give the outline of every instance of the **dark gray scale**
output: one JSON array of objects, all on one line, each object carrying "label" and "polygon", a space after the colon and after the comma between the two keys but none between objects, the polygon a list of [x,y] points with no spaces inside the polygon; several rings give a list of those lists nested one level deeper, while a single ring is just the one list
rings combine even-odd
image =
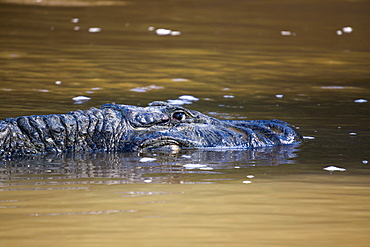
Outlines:
[{"label": "dark gray scale", "polygon": [[41,141],[41,138],[38,131],[31,124],[29,120],[30,117],[26,117],[19,117],[16,119],[18,126],[21,130],[24,133],[29,137],[30,141],[37,149],[41,150],[45,150],[45,146],[44,142]]},{"label": "dark gray scale", "polygon": [[78,110],[70,113],[74,118],[75,118],[77,126],[76,131],[75,142],[74,147],[75,145],[75,151],[79,152],[80,151],[90,151],[87,145],[87,137],[88,129],[90,124],[89,117],[85,115],[84,111]]},{"label": "dark gray scale", "polygon": [[11,130],[9,125],[7,122],[0,120],[0,156],[4,155],[7,153],[6,150],[10,150],[12,148],[11,141]]},{"label": "dark gray scale", "polygon": [[29,117],[29,121],[30,123],[38,133],[39,135],[40,140],[44,143],[46,152],[57,152],[56,144],[55,143],[52,137],[49,127],[45,121],[45,120],[48,116],[35,115]]},{"label": "dark gray scale", "polygon": [[91,135],[91,142],[94,144],[90,144],[91,148],[95,148],[96,150],[107,151],[108,149],[108,140],[106,140],[103,133],[104,123],[104,116],[101,110],[94,108],[90,115],[88,114],[90,118],[91,124],[88,131]]},{"label": "dark gray scale", "polygon": [[71,152],[75,151],[75,142],[77,135],[77,122],[75,118],[72,114],[64,114],[60,116],[61,123],[65,126],[66,132],[66,142],[65,147],[66,151]]},{"label": "dark gray scale", "polygon": [[59,115],[49,115],[44,118],[44,119],[50,131],[50,134],[54,141],[56,149],[58,152],[62,152],[65,148],[66,142],[66,129],[62,122],[61,121],[61,116]]},{"label": "dark gray scale", "polygon": [[85,115],[89,118],[89,127],[87,128],[86,139],[86,143],[89,148],[91,151],[99,149],[94,140],[94,135],[99,132],[97,132],[97,127],[101,119],[94,114],[95,112],[99,112],[99,110],[95,108],[91,108],[91,109],[85,111]]},{"label": "dark gray scale", "polygon": [[122,138],[127,130],[126,128],[125,128],[127,124],[125,120],[124,121],[125,117],[122,114],[122,112],[111,109],[107,109],[105,110],[109,117],[113,132],[113,137],[111,140],[110,150],[114,151],[115,150],[119,150],[119,148],[120,142]]}]

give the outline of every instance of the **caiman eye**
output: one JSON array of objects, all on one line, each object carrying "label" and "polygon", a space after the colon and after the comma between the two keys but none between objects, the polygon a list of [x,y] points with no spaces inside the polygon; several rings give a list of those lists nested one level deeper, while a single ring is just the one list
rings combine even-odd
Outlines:
[{"label": "caiman eye", "polygon": [[186,114],[183,112],[176,112],[172,114],[172,118],[179,121],[184,121],[186,118]]}]

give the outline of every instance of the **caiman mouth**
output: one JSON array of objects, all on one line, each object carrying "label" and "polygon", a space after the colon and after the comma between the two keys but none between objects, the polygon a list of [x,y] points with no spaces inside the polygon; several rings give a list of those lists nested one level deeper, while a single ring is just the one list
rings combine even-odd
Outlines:
[{"label": "caiman mouth", "polygon": [[170,138],[166,137],[159,137],[161,138],[151,139],[145,140],[144,142],[139,145],[139,149],[144,150],[155,150],[174,151],[178,151],[185,147],[189,148],[190,147],[195,147],[189,143],[183,141]]}]

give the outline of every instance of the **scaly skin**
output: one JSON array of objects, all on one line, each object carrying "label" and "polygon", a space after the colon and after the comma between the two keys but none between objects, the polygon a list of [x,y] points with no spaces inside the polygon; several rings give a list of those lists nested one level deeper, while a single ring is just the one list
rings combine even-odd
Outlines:
[{"label": "scaly skin", "polygon": [[230,148],[247,149],[297,143],[302,140],[301,135],[294,130],[292,126],[282,121],[276,120],[260,120],[244,121],[220,120],[210,117],[199,112],[168,104],[164,102],[153,102],[147,107],[139,107],[127,105],[105,104],[99,109],[95,108],[70,112],[66,114],[60,114],[25,116],[0,120],[0,157],[21,156],[50,153],[71,152],[91,152],[136,151],[152,149],[177,150],[183,148],[208,148],[219,149]]}]

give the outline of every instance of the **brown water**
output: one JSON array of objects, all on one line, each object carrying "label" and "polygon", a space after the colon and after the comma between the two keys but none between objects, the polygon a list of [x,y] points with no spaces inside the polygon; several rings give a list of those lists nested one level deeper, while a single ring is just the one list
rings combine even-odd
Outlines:
[{"label": "brown water", "polygon": [[[147,153],[64,155],[0,162],[0,246],[370,246],[370,153],[369,102],[355,103],[359,99],[370,100],[370,5],[368,1],[319,0],[253,1],[146,1],[73,1],[1,0],[0,8],[0,119],[25,115],[59,113],[99,106],[108,102],[146,106],[150,101],[176,99],[182,95],[193,95],[200,100],[185,106],[222,119],[281,119],[300,127],[302,134],[308,137],[300,146],[244,151],[186,151],[175,154]],[[158,36],[155,31],[158,27],[182,32],[176,36]],[[87,96],[92,99],[82,104],[74,104],[72,98],[80,95]],[[331,172],[322,169],[330,165],[347,170]],[[99,27],[99,32],[88,32],[91,27]],[[144,157],[155,158],[150,162],[142,162]],[[194,169],[186,168],[191,163]]]}]

